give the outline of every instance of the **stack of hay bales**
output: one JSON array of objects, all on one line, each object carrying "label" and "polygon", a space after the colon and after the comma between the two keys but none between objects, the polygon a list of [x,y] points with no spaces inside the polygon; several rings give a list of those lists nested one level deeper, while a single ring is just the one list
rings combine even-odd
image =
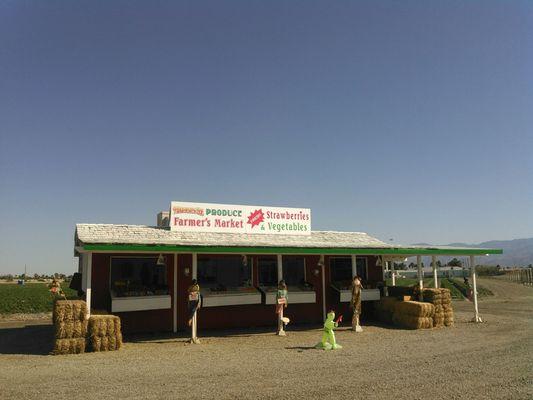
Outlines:
[{"label": "stack of hay bales", "polygon": [[441,289],[441,293],[442,303],[444,318],[444,325],[448,327],[453,325],[454,323],[454,315],[452,306],[452,302],[451,293],[449,289]]},{"label": "stack of hay bales", "polygon": [[86,345],[87,321],[86,317],[87,311],[87,307],[85,302],[81,300],[58,300],[54,303],[53,314],[53,320],[55,327],[55,342],[53,354],[75,354],[84,353]]},{"label": "stack of hay bales", "polygon": [[395,297],[382,297],[376,304],[375,308],[376,312],[376,316],[378,319],[380,321],[387,324],[393,324],[393,316],[395,307],[398,301]]},{"label": "stack of hay bales", "polygon": [[423,289],[423,297],[424,301],[433,304],[435,308],[435,312],[433,318],[433,327],[440,328],[444,326],[444,312],[442,304],[442,294],[441,289],[435,288],[436,289],[431,288]]},{"label": "stack of hay bales", "polygon": [[433,326],[438,328],[453,325],[453,310],[451,304],[451,294],[449,289],[428,289],[423,290],[424,301],[433,304],[435,307],[435,313],[433,319]]},{"label": "stack of hay bales", "polygon": [[433,304],[414,301],[404,301],[396,303],[392,319],[394,324],[409,329],[427,329],[433,327],[433,317],[435,312],[435,308]]},{"label": "stack of hay bales", "polygon": [[89,338],[92,350],[96,352],[118,350],[122,345],[122,339],[120,318],[118,316],[110,315],[92,315],[89,319]]}]

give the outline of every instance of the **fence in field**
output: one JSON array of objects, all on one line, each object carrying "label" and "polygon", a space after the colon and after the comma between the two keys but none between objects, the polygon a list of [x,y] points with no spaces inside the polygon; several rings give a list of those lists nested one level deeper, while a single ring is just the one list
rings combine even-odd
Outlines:
[{"label": "fence in field", "polygon": [[506,274],[507,279],[513,282],[520,283],[527,286],[533,286],[533,268],[522,268],[509,271]]}]

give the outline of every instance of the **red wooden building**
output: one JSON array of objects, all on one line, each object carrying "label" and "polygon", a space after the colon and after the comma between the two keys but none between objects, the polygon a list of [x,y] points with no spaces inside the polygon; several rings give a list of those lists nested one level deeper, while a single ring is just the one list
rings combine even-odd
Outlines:
[{"label": "red wooden building", "polygon": [[[274,312],[275,290],[278,280],[285,279],[289,290],[289,306],[285,312],[294,324],[321,323],[328,309],[334,309],[339,313],[349,313],[349,283],[355,274],[363,279],[363,320],[372,301],[378,300],[383,293],[383,267],[395,259],[416,256],[428,255],[482,255],[502,250],[405,247],[385,243],[364,233],[348,232],[312,231],[302,234],[292,232],[285,234],[185,231],[175,230],[168,226],[168,218],[158,218],[159,226],[95,224],[77,224],[75,235],[75,255],[79,256],[83,290],[90,309],[103,310],[121,316],[124,332],[179,331],[187,328],[187,289],[195,277],[199,282],[204,299],[198,322],[199,329],[267,326],[276,326],[276,317]],[[303,225],[290,225],[302,229]]]}]

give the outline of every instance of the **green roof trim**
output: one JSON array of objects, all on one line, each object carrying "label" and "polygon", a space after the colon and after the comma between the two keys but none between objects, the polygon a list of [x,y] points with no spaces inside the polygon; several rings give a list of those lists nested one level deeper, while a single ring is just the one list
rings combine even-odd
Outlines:
[{"label": "green roof trim", "polygon": [[181,252],[204,253],[246,253],[273,254],[314,254],[318,255],[339,254],[389,255],[439,255],[443,256],[464,255],[477,255],[500,254],[504,253],[502,249],[458,248],[418,248],[414,247],[390,248],[333,248],[289,247],[260,247],[254,246],[250,247],[214,246],[194,246],[172,245],[153,245],[131,244],[84,244],[83,249],[90,251],[135,251],[158,252]]}]

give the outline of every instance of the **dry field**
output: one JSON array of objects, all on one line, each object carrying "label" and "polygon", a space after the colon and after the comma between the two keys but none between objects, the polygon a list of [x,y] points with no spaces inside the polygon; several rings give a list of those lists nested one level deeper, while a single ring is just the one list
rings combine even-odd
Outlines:
[{"label": "dry field", "polygon": [[205,334],[200,345],[187,345],[183,337],[164,336],[136,338],[117,352],[61,356],[44,355],[45,346],[51,339],[51,327],[40,321],[0,321],[0,399],[81,398],[118,399],[167,399],[171,398],[240,399],[316,399],[331,395],[336,399],[421,399],[440,398],[463,399],[533,399],[533,289],[498,279],[484,279],[482,284],[496,294],[480,303],[480,312],[486,323],[480,324],[470,323],[472,304],[467,302],[456,302],[456,327],[436,330],[410,331],[368,325],[360,335],[341,329],[337,332],[338,342],[344,346],[343,350],[326,352],[311,348],[321,337],[320,329],[289,331],[287,337],[281,338],[265,332],[219,332]]}]

